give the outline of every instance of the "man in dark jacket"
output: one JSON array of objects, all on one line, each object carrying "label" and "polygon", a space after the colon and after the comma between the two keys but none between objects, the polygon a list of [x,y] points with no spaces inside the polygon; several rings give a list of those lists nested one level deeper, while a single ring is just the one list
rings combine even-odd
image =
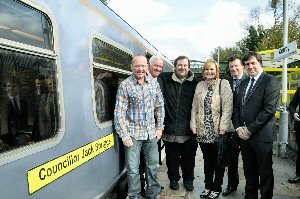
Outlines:
[{"label": "man in dark jacket", "polygon": [[179,190],[179,184],[178,182],[181,177],[179,173],[179,166],[181,166],[183,181],[185,187],[188,191],[192,191],[194,188],[193,184],[194,176],[195,158],[197,147],[197,142],[190,128],[191,111],[194,93],[197,83],[194,79],[194,75],[190,70],[190,60],[185,56],[180,56],[174,60],[175,72],[163,73],[160,75],[158,80],[165,100],[165,110],[166,114],[164,123],[165,125],[163,136],[163,140],[165,144],[166,162],[168,169],[168,177],[170,181],[170,188],[173,190]]},{"label": "man in dark jacket", "polygon": [[[229,82],[232,90],[234,94],[234,98],[235,98],[237,94],[239,89],[239,85],[241,81],[247,78],[247,75],[243,73],[244,69],[244,67],[242,63],[242,58],[238,55],[234,55],[230,57],[228,61],[230,73],[231,76],[227,79]],[[221,195],[226,196],[233,192],[237,190],[237,187],[239,183],[238,165],[240,148],[239,149],[238,141],[237,141],[236,145],[235,150],[236,153],[231,154],[231,157],[230,162],[228,168],[228,184],[226,188]],[[239,139],[237,137],[236,140],[238,140]]]},{"label": "man in dark jacket", "polygon": [[248,52],[243,58],[244,65],[248,73],[249,77],[242,81],[239,87],[239,91],[235,99],[235,103],[233,117],[233,124],[241,140],[241,150],[243,162],[244,173],[246,181],[245,192],[245,199],[258,199],[258,190],[260,190],[261,199],[271,199],[273,195],[274,179],[272,164],[273,164],[272,157],[273,142],[277,134],[275,119],[275,114],[277,109],[280,96],[280,89],[277,77],[267,74],[263,71],[262,58],[257,52]]},{"label": "man in dark jacket", "polygon": [[297,147],[296,169],[296,176],[287,180],[290,183],[296,183],[300,182],[300,118],[299,116],[300,112],[299,108],[297,111],[297,107],[300,107],[300,87],[298,87],[289,105],[289,109],[291,120],[294,121],[294,125],[295,135]]}]

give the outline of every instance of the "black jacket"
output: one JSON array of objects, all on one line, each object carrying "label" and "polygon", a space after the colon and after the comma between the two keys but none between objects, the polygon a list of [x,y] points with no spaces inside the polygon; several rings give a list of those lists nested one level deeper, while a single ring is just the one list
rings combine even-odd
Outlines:
[{"label": "black jacket", "polygon": [[279,84],[277,78],[267,74],[263,72],[255,84],[250,95],[247,99],[244,99],[245,94],[248,83],[250,81],[249,77],[241,82],[239,87],[239,91],[236,97],[236,102],[234,107],[233,122],[235,129],[242,126],[247,126],[251,134],[249,139],[259,142],[271,142],[275,140],[277,131],[275,121],[275,113],[278,107],[279,100],[280,94],[280,89]]},{"label": "black jacket", "polygon": [[186,136],[193,135],[190,126],[191,112],[193,99],[195,90],[197,83],[192,72],[190,71],[187,79],[181,84],[180,81],[173,72],[166,72],[161,74],[158,79],[164,97],[165,103],[165,119],[164,123],[165,125],[164,129],[164,133],[172,135],[181,136]]},{"label": "black jacket", "polygon": [[[295,120],[294,116],[294,112],[295,114],[296,112],[298,113],[300,112],[300,108],[297,112],[297,108],[300,104],[300,87],[298,87],[295,94],[294,95],[289,105],[289,109],[290,115],[291,120],[293,121]],[[297,123],[299,123],[298,121]]]}]

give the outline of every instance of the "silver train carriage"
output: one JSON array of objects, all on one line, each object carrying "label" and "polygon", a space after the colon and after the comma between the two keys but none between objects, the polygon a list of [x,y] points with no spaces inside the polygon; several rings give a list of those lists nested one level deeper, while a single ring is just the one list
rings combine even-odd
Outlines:
[{"label": "silver train carriage", "polygon": [[[113,112],[118,84],[131,73],[130,62],[133,55],[142,54],[149,58],[153,55],[164,56],[118,15],[98,0],[0,0],[0,126],[0,199],[23,199],[27,198],[46,199],[69,199],[106,198],[125,173],[123,145],[114,131],[113,122]],[[165,57],[164,70],[169,71],[174,70],[172,65]]]}]

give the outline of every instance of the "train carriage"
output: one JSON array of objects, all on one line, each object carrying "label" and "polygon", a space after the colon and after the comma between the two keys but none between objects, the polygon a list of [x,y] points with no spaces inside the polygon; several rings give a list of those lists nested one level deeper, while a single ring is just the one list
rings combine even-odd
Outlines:
[{"label": "train carriage", "polygon": [[[164,56],[119,16],[98,0],[0,0],[0,9],[0,135],[0,196],[5,199],[26,198],[77,198],[106,198],[125,173],[123,147],[114,130],[113,123],[113,112],[118,84],[131,73],[130,64],[131,58],[136,54],[143,54],[149,58],[153,55]],[[164,57],[164,71],[174,70],[172,64]]]}]

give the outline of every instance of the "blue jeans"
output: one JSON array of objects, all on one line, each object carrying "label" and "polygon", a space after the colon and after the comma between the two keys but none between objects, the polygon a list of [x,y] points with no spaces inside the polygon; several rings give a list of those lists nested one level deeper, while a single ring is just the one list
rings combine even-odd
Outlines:
[{"label": "blue jeans", "polygon": [[142,198],[140,194],[141,190],[141,186],[139,170],[140,158],[140,153],[142,152],[144,156],[145,164],[145,169],[147,186],[146,197],[150,199],[156,199],[161,191],[161,187],[158,182],[157,173],[157,168],[159,161],[158,149],[157,142],[157,138],[150,140],[138,140],[132,139],[134,145],[130,147],[125,147],[125,162],[127,171],[128,185],[128,195],[130,199],[138,199]]}]

